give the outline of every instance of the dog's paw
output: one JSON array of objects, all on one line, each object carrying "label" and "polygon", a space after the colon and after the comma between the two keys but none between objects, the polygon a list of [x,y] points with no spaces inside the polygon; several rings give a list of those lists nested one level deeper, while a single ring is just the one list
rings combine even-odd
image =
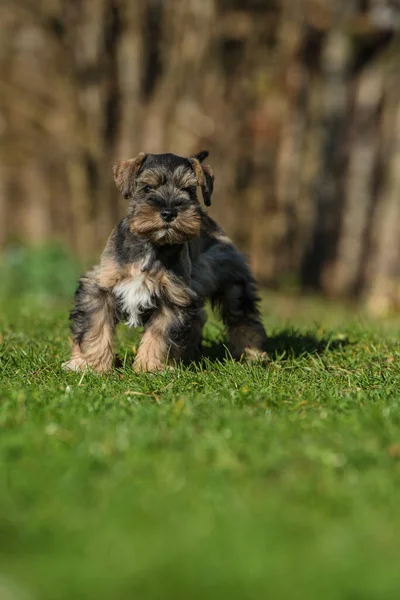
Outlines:
[{"label": "dog's paw", "polygon": [[255,348],[248,347],[243,350],[242,356],[241,354],[241,359],[248,362],[265,362],[270,359],[267,353]]},{"label": "dog's paw", "polygon": [[64,362],[61,366],[64,371],[70,371],[79,372],[86,371],[89,367],[87,363],[84,359],[79,357],[74,357],[76,358],[72,358],[68,361]]},{"label": "dog's paw", "polygon": [[136,359],[133,363],[133,369],[136,373],[149,372],[157,372],[161,373],[170,370],[174,370],[174,367],[172,365],[163,363],[163,362],[155,360],[142,361]]}]

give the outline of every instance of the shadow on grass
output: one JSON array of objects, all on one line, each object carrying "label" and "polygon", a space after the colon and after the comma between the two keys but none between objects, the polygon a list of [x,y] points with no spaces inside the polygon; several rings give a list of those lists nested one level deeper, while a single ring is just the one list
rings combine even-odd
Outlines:
[{"label": "shadow on grass", "polygon": [[271,358],[275,359],[283,356],[288,357],[299,357],[305,354],[321,355],[324,353],[342,348],[346,346],[350,343],[347,337],[331,337],[319,338],[311,334],[303,334],[289,330],[284,330],[278,334],[268,337],[267,351]]},{"label": "shadow on grass", "polygon": [[[311,334],[304,334],[289,330],[284,330],[275,335],[268,336],[268,338],[266,350],[270,360],[284,359],[300,357],[305,354],[320,355],[346,346],[351,342],[346,338],[320,338]],[[227,344],[220,342],[207,342],[203,343],[202,352],[196,362],[206,359],[213,361],[219,361],[232,358],[228,349]]]},{"label": "shadow on grass", "polygon": [[[267,362],[278,360],[282,360],[300,357],[306,354],[317,355],[321,355],[327,352],[336,350],[346,346],[350,343],[348,339],[344,337],[338,338],[320,338],[311,334],[304,334],[290,330],[284,330],[276,334],[268,337],[266,350],[269,358]],[[206,359],[212,362],[228,360],[232,360],[232,356],[226,342],[203,340],[201,352],[194,360],[184,361],[185,366],[190,366],[190,364],[200,364]],[[116,356],[115,362],[115,366],[121,370],[124,366],[132,364],[135,357],[133,351],[129,350],[124,357]]]}]

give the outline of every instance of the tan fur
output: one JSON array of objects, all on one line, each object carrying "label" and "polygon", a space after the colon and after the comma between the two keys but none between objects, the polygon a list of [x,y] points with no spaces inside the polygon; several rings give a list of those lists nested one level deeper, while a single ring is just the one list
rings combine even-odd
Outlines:
[{"label": "tan fur", "polygon": [[211,236],[214,238],[219,242],[223,244],[228,244],[233,245],[233,243],[229,237],[222,231],[217,231]]},{"label": "tan fur", "polygon": [[147,204],[143,204],[138,208],[136,213],[130,222],[130,228],[131,232],[135,232],[143,235],[147,235],[153,231],[158,231],[166,226],[161,217],[160,211]]},{"label": "tan fur", "polygon": [[110,306],[109,297],[107,294],[101,307],[99,306],[92,316],[92,324],[90,334],[85,337],[80,347],[81,355],[94,371],[101,373],[111,370],[114,355],[113,350],[114,323],[110,313],[114,308]]},{"label": "tan fur", "polygon": [[114,324],[109,317],[109,307],[105,304],[102,308],[92,315],[92,326],[89,335],[85,337],[81,345],[76,344],[73,346],[71,359],[63,364],[63,368],[66,370],[83,371],[89,368],[94,371],[100,373],[111,371],[114,356],[113,349]]},{"label": "tan fur", "polygon": [[125,197],[129,197],[132,193],[136,176],[142,164],[146,157],[146,153],[140,152],[135,158],[119,162],[113,167],[113,171],[115,182],[119,190]]},{"label": "tan fur", "polygon": [[197,181],[198,186],[202,186],[204,182],[204,176],[203,169],[199,161],[195,158],[190,158],[190,163],[191,163],[196,175]]},{"label": "tan fur", "polygon": [[173,314],[172,310],[164,306],[158,313],[153,316],[152,321],[148,328],[144,332],[138,352],[133,365],[135,372],[145,371],[164,370],[167,362],[169,349],[165,340],[165,333],[173,319]]},{"label": "tan fur", "polygon": [[176,187],[182,189],[192,187],[197,185],[198,181],[196,175],[185,167],[180,165],[175,171],[173,175],[173,181]]},{"label": "tan fur", "polygon": [[168,298],[170,302],[178,306],[183,307],[187,306],[190,302],[190,296],[188,288],[183,286],[182,284],[177,281],[167,273],[163,272],[160,277],[159,284],[161,292]]},{"label": "tan fur", "polygon": [[200,235],[201,227],[201,216],[195,207],[191,207],[179,214],[175,220],[167,226],[161,217],[160,211],[146,204],[139,206],[136,213],[132,218],[130,224],[130,230],[145,236],[153,243],[158,245],[173,244],[181,244],[190,239]]},{"label": "tan fur", "polygon": [[196,175],[198,185],[201,187],[204,202],[208,207],[211,203],[211,195],[212,189],[210,192],[205,173],[214,181],[214,176],[212,171],[209,166],[202,166],[197,158],[190,158],[189,160]]},{"label": "tan fur", "polygon": [[105,289],[110,289],[115,286],[122,277],[123,273],[115,259],[112,257],[103,257],[100,264],[96,271],[96,280],[100,288]]},{"label": "tan fur", "polygon": [[89,365],[83,356],[81,351],[79,345],[75,344],[73,346],[70,360],[66,361],[67,362],[62,363],[62,369],[69,371],[84,371],[90,368]]},{"label": "tan fur", "polygon": [[154,188],[156,188],[165,183],[167,176],[167,172],[165,168],[161,167],[157,168],[153,168],[145,169],[144,171],[137,179],[139,186],[143,186],[148,185]]},{"label": "tan fur", "polygon": [[173,223],[175,230],[183,235],[186,239],[190,239],[199,236],[201,231],[201,216],[195,207],[190,207],[178,216]]},{"label": "tan fur", "polygon": [[213,180],[214,178],[214,173],[210,165],[203,165],[203,171],[207,173]]},{"label": "tan fur", "polygon": [[[74,342],[70,361],[65,362],[63,367],[68,370],[84,370],[89,367],[94,371],[101,373],[111,370],[113,359],[113,337],[115,326],[115,306],[113,297],[106,288],[110,287],[111,264],[106,260],[104,273],[100,264],[80,279],[85,291],[84,298],[81,308],[88,316],[88,327],[81,339]],[[100,287],[98,279],[104,275],[104,288]]]}]

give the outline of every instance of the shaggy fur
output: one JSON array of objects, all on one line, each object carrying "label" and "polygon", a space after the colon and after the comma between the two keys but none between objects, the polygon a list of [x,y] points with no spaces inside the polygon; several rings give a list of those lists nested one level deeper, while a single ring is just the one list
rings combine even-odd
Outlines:
[{"label": "shaggy fur", "polygon": [[144,325],[144,332],[134,364],[135,371],[163,370],[171,361],[193,358],[200,349],[205,318],[203,307],[207,298],[220,311],[228,333],[231,352],[234,357],[258,358],[265,355],[266,335],[260,319],[256,286],[245,259],[216,223],[207,215],[197,199],[197,187],[201,188],[204,204],[210,205],[214,178],[210,167],[200,164],[209,154],[204,150],[195,157],[183,158],[172,154],[152,155],[139,154],[136,158],[118,163],[114,168],[115,182],[122,195],[130,201],[127,215],[112,232],[98,265],[80,279],[71,316],[73,343],[71,359],[62,365],[65,369],[82,370],[89,368],[98,372],[110,371],[114,362],[113,335],[117,322],[124,319],[130,326]]}]

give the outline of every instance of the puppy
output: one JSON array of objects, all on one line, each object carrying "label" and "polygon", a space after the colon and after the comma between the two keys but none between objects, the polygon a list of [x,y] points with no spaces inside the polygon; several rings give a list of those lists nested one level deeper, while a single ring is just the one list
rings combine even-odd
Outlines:
[{"label": "puppy", "polygon": [[100,373],[111,370],[114,356],[113,339],[116,324],[122,319],[130,326],[144,326],[144,332],[133,366],[136,372],[161,370],[178,359],[191,360],[200,350],[205,319],[203,307],[207,299],[219,310],[227,330],[232,357],[258,358],[265,356],[266,334],[260,318],[256,285],[245,259],[215,221],[210,218],[198,201],[196,188],[200,187],[205,205],[211,205],[214,177],[210,167],[202,164],[209,152],[204,151],[193,157],[186,158],[170,154],[139,154],[136,158],[119,162],[114,168],[114,176],[117,187],[129,203],[127,215],[120,221],[111,234],[98,264],[80,279],[75,296],[71,319],[73,346],[71,359],[62,365],[64,369],[81,371],[88,368]]}]

